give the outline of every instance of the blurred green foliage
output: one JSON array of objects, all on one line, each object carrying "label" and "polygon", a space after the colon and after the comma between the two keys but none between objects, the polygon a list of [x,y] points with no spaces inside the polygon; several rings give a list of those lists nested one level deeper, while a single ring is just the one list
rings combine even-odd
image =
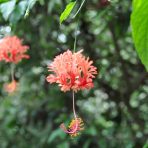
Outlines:
[{"label": "blurred green foliage", "polygon": [[[119,0],[112,0],[110,3],[105,0],[97,0],[87,1],[81,10],[79,14],[74,20],[69,18],[59,27],[59,18],[69,0],[50,0],[27,1],[23,0],[19,1],[12,0],[0,5],[0,39],[7,35],[16,35],[23,39],[25,44],[30,46],[29,53],[31,57],[30,60],[24,60],[15,66],[15,77],[19,83],[18,91],[12,95],[8,95],[3,89],[3,84],[10,81],[10,64],[2,62],[0,64],[0,148],[48,148],[52,147],[59,148],[135,148],[147,147],[148,131],[148,85],[147,74],[138,57],[133,45],[131,34],[131,29],[129,25],[131,10],[131,1]],[[82,91],[76,94],[77,113],[83,118],[85,125],[85,129],[79,137],[72,139],[61,130],[59,126],[62,122],[69,123],[72,117],[72,93],[62,93],[57,85],[51,85],[47,83],[45,79],[48,74],[47,66],[55,56],[68,49],[72,49],[74,41],[75,31],[77,24],[79,24],[78,38],[76,50],[84,49],[84,54],[88,56],[94,61],[94,65],[98,67],[99,74],[95,80],[95,85],[94,89]],[[78,1],[75,10],[79,7],[82,1]]]}]

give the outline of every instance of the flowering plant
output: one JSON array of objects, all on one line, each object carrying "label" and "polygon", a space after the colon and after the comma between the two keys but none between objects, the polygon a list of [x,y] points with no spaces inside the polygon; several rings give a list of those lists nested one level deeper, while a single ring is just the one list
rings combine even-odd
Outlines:
[{"label": "flowering plant", "polygon": [[67,130],[63,122],[60,126],[63,130],[64,132],[69,134],[72,136],[77,136],[82,129],[83,131],[83,122],[81,118],[77,117],[76,112],[75,114],[74,99],[74,92],[85,89],[89,89],[93,87],[94,86],[93,81],[93,79],[97,73],[97,68],[91,64],[93,64],[93,61],[88,60],[90,59],[82,55],[82,50],[73,53],[69,50],[67,50],[67,51],[60,55],[56,56],[52,63],[48,66],[49,71],[53,73],[51,74],[49,74],[46,79],[49,83],[57,83],[60,87],[62,92],[63,90],[64,92],[72,90],[73,92],[73,108],[74,118],[71,122],[68,129]]},{"label": "flowering plant", "polygon": [[[0,40],[0,61],[3,61],[16,64],[22,60],[23,59],[28,59],[29,57],[30,56],[26,54],[27,51],[29,47],[30,46],[22,45],[22,40],[20,39],[16,36],[8,36]],[[13,93],[17,88],[17,83],[14,78],[14,69],[11,69],[12,82],[4,85],[4,89],[9,93]]]}]

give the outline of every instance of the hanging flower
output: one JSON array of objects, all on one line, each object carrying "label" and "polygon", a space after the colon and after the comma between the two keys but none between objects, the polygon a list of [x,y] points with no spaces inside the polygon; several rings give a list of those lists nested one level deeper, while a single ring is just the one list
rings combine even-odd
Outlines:
[{"label": "hanging flower", "polygon": [[22,45],[22,40],[21,40],[16,36],[8,36],[4,38],[0,41],[0,61],[5,60],[3,61],[15,63],[16,64],[22,60],[23,59],[28,59],[29,57],[30,56],[24,53],[28,50],[29,47],[25,45]]},{"label": "hanging flower", "polygon": [[94,86],[93,83],[92,79],[94,78],[97,73],[97,71],[96,67],[93,66],[93,61],[88,60],[90,59],[82,55],[82,51],[84,50],[81,50],[75,53],[73,53],[69,50],[55,57],[54,61],[48,66],[49,70],[47,70],[54,73],[52,74],[51,74],[46,78],[49,83],[58,83],[61,88],[61,91],[67,92],[66,91],[72,90],[76,92],[79,90],[88,89],[92,88]]},{"label": "hanging flower", "polygon": [[16,91],[17,87],[17,82],[14,80],[12,80],[12,82],[4,85],[4,90],[9,93],[12,93]]},{"label": "hanging flower", "polygon": [[83,130],[84,130],[83,124],[84,126],[82,119],[80,118],[76,118],[72,120],[69,126],[69,129],[67,130],[63,122],[60,126],[60,127],[64,132],[69,134],[70,135],[72,136],[70,137],[75,137],[80,134],[78,133]]},{"label": "hanging flower", "polygon": [[52,74],[49,74],[46,79],[49,83],[57,83],[61,87],[61,91],[65,91],[64,92],[72,90],[73,94],[72,99],[73,97],[73,110],[74,118],[71,122],[67,130],[63,122],[60,126],[60,127],[64,132],[72,136],[73,137],[77,136],[84,128],[82,119],[77,117],[75,109],[74,97],[74,93],[80,90],[93,88],[92,87],[94,86],[93,81],[93,79],[97,73],[97,68],[91,64],[93,64],[93,61],[88,60],[90,59],[82,55],[82,51],[84,50],[81,50],[75,53],[73,53],[69,50],[67,50],[67,51],[60,55],[56,56],[52,63],[48,66],[48,71],[52,72]]}]

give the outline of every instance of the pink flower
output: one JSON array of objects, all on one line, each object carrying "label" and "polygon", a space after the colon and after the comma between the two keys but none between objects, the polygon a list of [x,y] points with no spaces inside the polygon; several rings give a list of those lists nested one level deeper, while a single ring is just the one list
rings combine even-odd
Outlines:
[{"label": "pink flower", "polygon": [[12,80],[12,82],[4,85],[4,90],[9,93],[12,93],[16,91],[17,87],[17,82],[14,80]]},{"label": "pink flower", "polygon": [[88,89],[92,88],[94,86],[93,83],[92,79],[96,77],[94,75],[98,74],[97,73],[97,68],[92,65],[93,63],[94,62],[89,60],[89,59],[82,55],[82,50],[75,53],[73,53],[69,50],[55,57],[54,61],[48,66],[49,70],[47,70],[54,73],[52,74],[51,74],[46,78],[49,83],[58,83],[61,88],[61,91],[67,92],[66,91],[72,90],[76,92],[79,90]]},{"label": "pink flower", "polygon": [[0,41],[0,61],[5,60],[3,61],[10,62],[15,63],[15,64],[19,62],[20,61],[25,58],[26,59],[30,58],[28,57],[30,56],[24,53],[28,50],[29,47],[25,45],[22,45],[22,40],[21,40],[16,36],[8,36],[4,38]]}]

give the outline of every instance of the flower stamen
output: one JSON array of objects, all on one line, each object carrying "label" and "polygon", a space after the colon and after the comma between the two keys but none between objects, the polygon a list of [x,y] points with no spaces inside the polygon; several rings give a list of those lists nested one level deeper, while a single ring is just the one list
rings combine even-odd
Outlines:
[{"label": "flower stamen", "polygon": [[75,137],[79,135],[80,131],[84,130],[84,124],[82,119],[80,118],[75,118],[74,120],[73,118],[69,125],[67,130],[67,128],[66,128],[64,123],[61,124],[60,127],[64,132],[68,134],[72,137]]}]

